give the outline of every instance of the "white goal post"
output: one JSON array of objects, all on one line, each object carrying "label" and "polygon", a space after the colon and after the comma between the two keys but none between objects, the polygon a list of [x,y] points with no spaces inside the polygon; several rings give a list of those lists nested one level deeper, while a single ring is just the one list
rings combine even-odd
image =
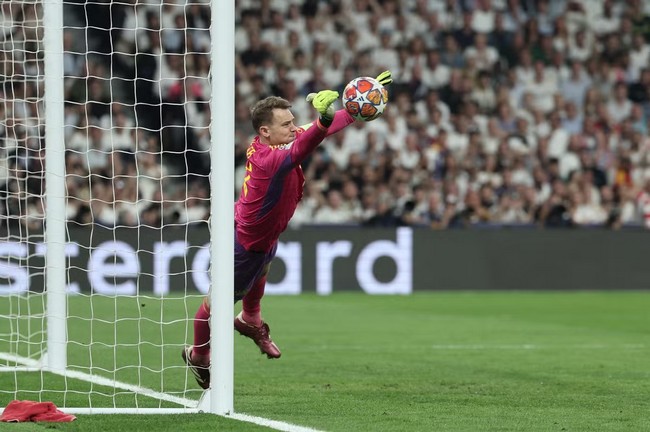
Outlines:
[{"label": "white goal post", "polygon": [[[0,410],[13,399],[52,401],[63,411],[75,414],[129,413],[134,414],[210,413],[233,416],[234,221],[234,66],[235,0],[33,0],[14,0],[0,4],[0,64],[4,77],[0,91],[0,137],[6,145],[0,151],[0,217]],[[211,352],[211,389],[202,392],[180,358],[182,347],[192,343],[194,313],[211,285]]]}]

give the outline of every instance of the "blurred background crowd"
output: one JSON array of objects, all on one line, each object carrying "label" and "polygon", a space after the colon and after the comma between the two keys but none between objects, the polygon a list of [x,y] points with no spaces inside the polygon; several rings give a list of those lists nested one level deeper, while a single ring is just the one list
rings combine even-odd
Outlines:
[{"label": "blurred background crowd", "polygon": [[[307,179],[303,199],[292,221],[293,227],[309,224],[348,224],[368,226],[425,226],[437,229],[477,226],[611,227],[650,225],[650,2],[638,0],[240,0],[236,2],[236,195],[243,179],[245,151],[255,133],[249,121],[249,107],[258,100],[272,94],[291,100],[297,125],[310,123],[316,116],[304,97],[310,92],[325,89],[340,90],[356,76],[374,76],[387,68],[393,72],[389,106],[382,117],[369,123],[358,122],[328,139],[304,165]],[[64,41],[66,158],[69,220],[82,224],[167,226],[207,220],[209,208],[209,38],[210,8],[205,0],[138,0],[90,3],[66,1]],[[2,87],[0,91],[0,176],[3,222],[35,228],[42,222],[43,158],[43,83],[42,12],[38,2],[14,1],[0,5]]]}]

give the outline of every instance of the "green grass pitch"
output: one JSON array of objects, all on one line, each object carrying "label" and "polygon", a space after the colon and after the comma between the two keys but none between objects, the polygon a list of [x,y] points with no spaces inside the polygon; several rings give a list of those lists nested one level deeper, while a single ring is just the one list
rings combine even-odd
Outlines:
[{"label": "green grass pitch", "polygon": [[[350,293],[326,296],[265,297],[264,314],[284,355],[278,360],[267,360],[247,338],[235,336],[235,411],[327,431],[650,431],[650,292],[439,292],[400,296],[370,296]],[[97,374],[182,397],[196,399],[201,394],[181,363],[180,347],[191,339],[191,323],[183,317],[192,316],[200,299],[152,299],[96,298],[91,302],[82,296],[69,298],[69,362]],[[88,390],[92,390],[92,403],[101,406],[176,406],[145,397],[47,374],[0,372],[0,405],[5,406],[12,398],[11,389],[18,389],[17,398],[36,400],[43,379],[51,390],[40,397],[62,406],[88,406]],[[0,430],[40,431],[50,427],[64,431],[202,431],[206,430],[257,431],[266,428],[206,414],[190,414],[178,416],[83,415],[72,424],[0,424]],[[8,313],[27,313],[27,300],[5,300],[0,301],[0,352],[8,352],[7,337],[11,324],[26,332],[26,320],[8,320]],[[34,345],[41,337],[36,322],[30,325]],[[122,320],[118,325],[111,324],[117,313]],[[38,312],[38,305],[29,305],[31,313]],[[117,340],[123,345],[117,349],[111,345]],[[20,347],[18,353],[25,356],[27,348]]]}]

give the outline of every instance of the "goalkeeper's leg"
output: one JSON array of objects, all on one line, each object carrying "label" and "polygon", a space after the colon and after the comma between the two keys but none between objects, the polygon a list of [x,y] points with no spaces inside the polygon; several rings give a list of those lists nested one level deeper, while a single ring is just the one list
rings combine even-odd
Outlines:
[{"label": "goalkeeper's leg", "polygon": [[[234,328],[242,335],[248,337],[254,341],[262,353],[267,355],[268,358],[279,358],[281,353],[277,346],[272,340],[270,336],[270,327],[262,320],[261,313],[261,300],[264,294],[264,290],[266,282],[266,277],[270,268],[270,264],[275,255],[277,248],[277,242],[273,249],[262,256],[263,261],[259,272],[256,273],[254,277],[246,287],[246,290],[242,292],[237,292],[237,286],[244,286],[245,275],[250,274],[250,270],[244,266],[238,267],[238,263],[244,263],[251,260],[257,261],[260,254],[252,252],[243,251],[239,260],[237,252],[235,256],[235,274],[236,290],[235,294],[236,300],[243,299],[243,311],[234,319]],[[242,276],[242,283],[238,284],[238,276]]]},{"label": "goalkeeper's leg", "polygon": [[209,295],[203,301],[195,315],[194,324],[194,345],[184,348],[181,356],[190,369],[200,387],[204,389],[209,388],[210,382],[210,373],[209,369],[210,361],[210,329],[209,324],[210,312]]},{"label": "goalkeeper's leg", "polygon": [[262,325],[261,310],[261,300],[264,294],[268,270],[268,265],[262,274],[255,282],[252,287],[242,299],[242,307],[241,318],[246,322],[252,325],[257,326]]},{"label": "goalkeeper's leg", "polygon": [[210,311],[210,299],[208,295],[203,300],[195,315],[194,324],[194,335],[193,358],[202,363],[209,364],[210,358],[210,329],[209,325]]},{"label": "goalkeeper's leg", "polygon": [[[278,348],[271,339],[269,326],[261,318],[261,308],[260,304],[266,282],[266,275],[276,251],[277,245],[268,253],[248,252],[236,242],[235,249],[235,291],[234,296],[235,302],[243,299],[244,309],[235,319],[234,324],[236,330],[241,334],[252,339],[258,346],[262,352],[270,358],[279,358],[281,354]],[[209,367],[210,363],[210,328],[209,324],[210,312],[210,294],[204,299],[195,316],[194,323],[194,344],[183,349],[181,356],[194,375],[199,385],[204,389],[209,387],[210,379]]]},{"label": "goalkeeper's leg", "polygon": [[261,318],[261,312],[260,302],[263,295],[266,282],[266,275],[270,265],[266,265],[263,274],[256,280],[252,288],[243,298],[243,311],[234,319],[234,328],[242,335],[251,338],[260,349],[262,353],[267,355],[268,358],[279,358],[281,354],[280,350],[270,337],[270,328]]},{"label": "goalkeeper's leg", "polygon": [[[269,259],[268,254],[247,251],[236,242],[235,247],[235,287],[234,299],[236,303],[246,296],[262,274],[265,282],[266,271],[268,272],[268,263],[275,253],[274,248]],[[210,312],[210,293],[203,300],[195,315],[194,324],[194,333],[191,357],[196,364],[210,365],[210,328],[209,324]],[[257,311],[257,319],[253,314],[246,316],[254,324],[258,324],[260,310],[259,302],[263,293],[263,284],[259,295],[259,288],[254,290],[259,297],[256,303],[249,301],[249,310]]]}]

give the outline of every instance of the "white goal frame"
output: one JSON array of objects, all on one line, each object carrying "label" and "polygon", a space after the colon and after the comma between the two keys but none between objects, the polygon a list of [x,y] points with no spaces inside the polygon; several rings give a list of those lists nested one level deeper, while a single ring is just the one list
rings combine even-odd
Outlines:
[{"label": "white goal frame", "polygon": [[121,408],[63,407],[64,412],[76,414],[169,414],[206,412],[251,421],[234,414],[233,403],[234,361],[233,357],[234,273],[234,226],[232,222],[234,197],[234,57],[235,9],[234,0],[211,0],[211,66],[210,73],[211,91],[210,106],[211,110],[210,225],[210,280],[218,289],[211,289],[211,303],[214,309],[210,319],[212,352],[216,353],[211,362],[211,388],[206,391],[195,406],[191,406],[194,401],[162,394],[151,390],[67,370],[66,239],[65,144],[64,135],[63,0],[43,0],[45,74],[44,85],[46,153],[46,208],[47,222],[45,230],[46,256],[47,354],[39,361],[28,361],[24,370],[41,370],[64,376],[113,386],[179,404],[180,408]]}]

